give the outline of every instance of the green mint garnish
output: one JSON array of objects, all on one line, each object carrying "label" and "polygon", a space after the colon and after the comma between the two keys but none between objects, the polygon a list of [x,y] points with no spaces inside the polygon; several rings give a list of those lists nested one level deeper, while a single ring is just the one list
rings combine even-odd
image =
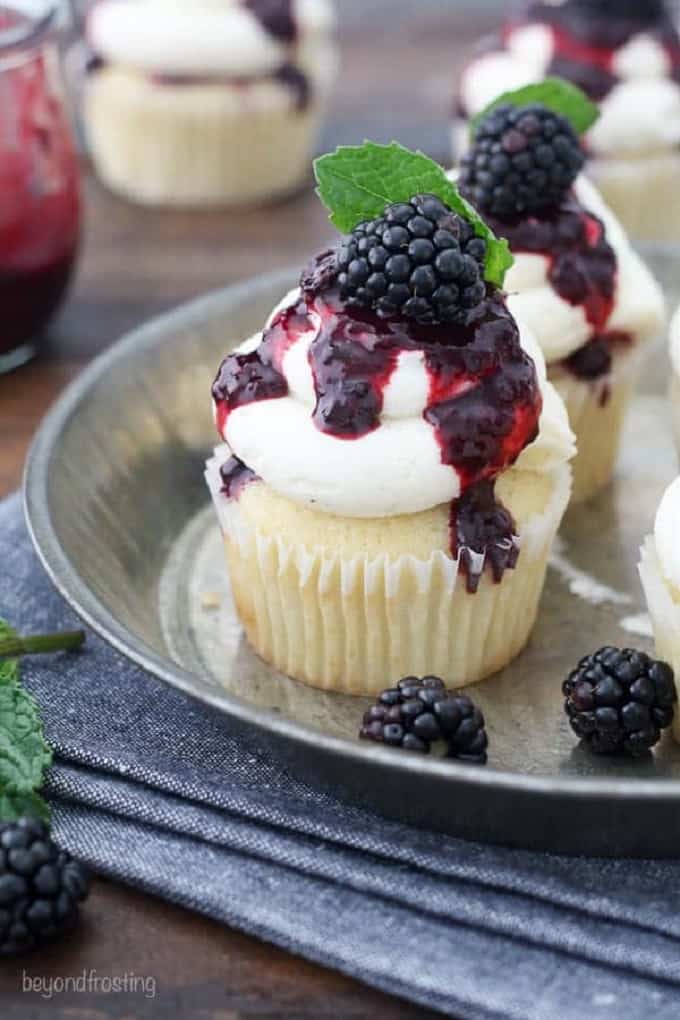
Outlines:
[{"label": "green mint garnish", "polygon": [[6,621],[0,619],[0,822],[14,820],[26,813],[47,819],[49,815],[48,808],[38,792],[43,784],[44,771],[52,762],[52,752],[45,740],[39,709],[34,699],[21,684],[19,658],[22,654],[74,649],[83,643],[86,635],[81,631],[20,637]]},{"label": "green mint garnish", "polygon": [[560,78],[554,77],[501,95],[473,118],[470,124],[471,135],[474,139],[480,123],[492,110],[502,105],[523,106],[532,103],[538,103],[567,118],[578,135],[585,133],[599,118],[599,108],[576,86]]},{"label": "green mint garnish", "polygon": [[484,279],[497,286],[502,286],[505,274],[514,262],[506,241],[498,238],[477,213],[461,195],[442,167],[423,153],[411,151],[394,142],[384,145],[367,141],[358,147],[340,146],[334,153],[317,158],[314,164],[318,195],[329,210],[332,223],[343,233],[350,233],[358,223],[380,216],[388,204],[407,202],[416,194],[434,194],[473,226],[476,235],[488,243]]}]

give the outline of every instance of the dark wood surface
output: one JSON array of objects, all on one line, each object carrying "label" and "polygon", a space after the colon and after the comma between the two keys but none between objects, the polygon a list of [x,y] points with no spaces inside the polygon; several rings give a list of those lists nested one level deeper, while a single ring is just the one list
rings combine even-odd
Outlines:
[{"label": "dark wood surface", "polygon": [[[398,1001],[187,912],[99,879],[87,904],[84,923],[69,942],[36,956],[0,963],[0,1015],[3,1020],[30,1020],[42,1016],[63,1020],[162,1018],[220,1020],[254,1017],[270,1020],[339,1020],[372,1016],[376,1020],[424,1020],[433,1013]],[[287,264],[300,264],[332,234],[325,213],[309,188],[293,200],[267,209],[202,214],[158,212],[134,208],[108,195],[88,174],[86,182],[87,217],[82,254],[76,281],[39,360],[0,379],[0,498],[19,484],[26,450],[38,422],[60,391],[90,359],[109,346],[121,333],[160,312],[212,288]],[[354,12],[343,25],[343,70],[324,141],[326,147],[373,138],[418,146],[443,160],[447,158],[447,124],[455,72],[489,19],[464,13],[463,4],[433,0],[380,0],[364,5],[372,9],[366,24]],[[156,996],[146,998],[143,991],[113,994],[93,990],[56,994],[50,999],[23,989],[24,975],[50,979],[82,974],[85,970],[104,978],[132,973],[155,980]]]}]

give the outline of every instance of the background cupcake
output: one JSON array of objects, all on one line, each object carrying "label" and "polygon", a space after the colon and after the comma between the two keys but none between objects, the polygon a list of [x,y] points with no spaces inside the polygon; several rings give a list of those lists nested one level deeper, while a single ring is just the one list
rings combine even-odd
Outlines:
[{"label": "background cupcake", "polygon": [[256,202],[290,191],[303,182],[325,103],[336,73],[337,53],[332,38],[333,18],[329,0],[174,0],[99,0],[89,15],[87,36],[93,54],[84,95],[84,122],[90,150],[98,173],[110,188],[134,200],[151,204],[209,205]]},{"label": "background cupcake", "polygon": [[[658,509],[655,522],[654,533],[646,539],[641,551],[640,574],[654,631],[657,654],[673,668],[677,684],[680,677],[680,539],[678,529],[680,518],[680,478],[674,481],[665,492]],[[673,722],[673,735],[680,741],[680,720],[676,712]]]},{"label": "background cupcake", "polygon": [[670,331],[670,348],[671,370],[670,395],[672,417],[674,434],[677,448],[680,452],[680,308],[675,314],[671,322]]},{"label": "background cupcake", "polygon": [[475,139],[461,166],[460,185],[463,193],[489,221],[496,233],[508,239],[515,260],[505,280],[510,310],[532,330],[548,363],[548,376],[564,400],[577,440],[578,454],[574,464],[574,501],[590,498],[612,479],[623,419],[631,397],[645,343],[662,331],[665,304],[660,288],[631,245],[621,225],[586,178],[577,176],[585,160],[571,119],[559,112],[563,108],[581,127],[590,121],[586,96],[558,79],[511,93],[476,124]]},{"label": "background cupcake", "polygon": [[599,107],[601,116],[587,135],[588,171],[609,204],[634,236],[645,238],[675,238],[680,230],[680,206],[676,199],[680,170],[680,39],[663,0],[564,0],[560,3],[529,2],[505,22],[500,39],[490,44],[465,67],[460,80],[458,110],[461,119],[454,130],[458,149],[467,145],[467,120],[480,111],[499,93],[557,74],[582,88]]},{"label": "background cupcake", "polygon": [[[547,381],[540,351],[514,321],[494,280],[501,280],[508,252],[463,203],[439,166],[399,147],[365,145],[319,161],[321,192],[341,223],[355,228],[343,247],[323,253],[303,275],[300,289],[287,296],[264,330],[223,362],[213,390],[218,428],[227,445],[218,450],[206,473],[225,538],[236,604],[250,641],[263,657],[283,671],[316,686],[353,693],[376,693],[397,675],[435,673],[456,687],[478,680],[504,666],[525,644],[535,619],[550,547],[569,497],[572,439],[563,405]],[[419,182],[440,195],[409,193]]]}]

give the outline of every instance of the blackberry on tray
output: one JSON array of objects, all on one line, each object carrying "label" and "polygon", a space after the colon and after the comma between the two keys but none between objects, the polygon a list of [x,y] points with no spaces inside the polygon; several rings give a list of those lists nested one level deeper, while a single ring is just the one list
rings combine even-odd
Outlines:
[{"label": "blackberry on tray", "polygon": [[468,696],[447,689],[440,677],[428,676],[421,678],[409,676],[400,680],[395,688],[386,689],[379,696],[376,702],[364,715],[359,737],[390,746],[427,754],[434,743],[441,742],[445,745],[445,757],[478,764],[486,764],[488,742],[483,715]]},{"label": "blackberry on tray", "polygon": [[598,753],[626,752],[634,756],[643,755],[659,741],[662,730],[670,726],[673,719],[677,698],[673,670],[666,663],[653,660],[644,653],[631,649],[623,649],[607,646],[584,658],[563,684],[566,713],[574,732],[591,751]]}]

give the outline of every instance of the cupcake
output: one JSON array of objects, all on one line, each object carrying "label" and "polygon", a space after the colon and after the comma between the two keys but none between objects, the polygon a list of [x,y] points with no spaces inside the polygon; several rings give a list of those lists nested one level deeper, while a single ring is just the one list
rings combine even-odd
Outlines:
[{"label": "cupcake", "polygon": [[279,670],[316,687],[356,694],[376,693],[401,675],[434,673],[456,688],[481,679],[506,665],[525,645],[535,620],[551,545],[569,498],[573,442],[564,407],[546,378],[542,355],[528,331],[514,320],[500,288],[508,252],[460,197],[437,163],[400,147],[365,144],[316,161],[320,194],[348,239],[314,259],[259,333],[223,361],[213,387],[216,423],[223,442],[207,466],[207,479],[224,537],[236,605],[248,638],[258,653]]},{"label": "cupcake", "polygon": [[580,86],[599,107],[601,116],[587,136],[588,173],[628,230],[638,239],[675,238],[680,232],[680,205],[677,201],[677,183],[680,178],[680,39],[663,0],[564,0],[560,2],[530,2],[505,22],[500,39],[490,43],[464,68],[459,85],[458,119],[453,131],[458,149],[467,145],[467,122],[502,91],[511,90],[553,74]]},{"label": "cupcake", "polygon": [[673,430],[677,449],[680,454],[680,309],[678,309],[672,320],[670,330],[670,347],[671,369],[670,395]]},{"label": "cupcake", "polygon": [[[508,240],[515,260],[505,279],[509,310],[529,327],[543,350],[549,377],[565,402],[579,450],[574,465],[573,501],[589,499],[609,482],[613,474],[624,416],[630,401],[646,343],[661,331],[664,320],[664,300],[659,286],[632,247],[623,229],[592,184],[579,174],[584,160],[576,131],[568,118],[541,101],[542,96],[571,110],[576,122],[581,122],[577,91],[568,86],[561,94],[556,81],[509,94],[477,123],[474,143],[462,162],[459,179],[461,191],[485,217],[496,233]],[[588,110],[587,99],[582,95],[583,112]]]},{"label": "cupcake", "polygon": [[[647,537],[642,547],[639,571],[653,627],[657,654],[673,668],[677,685],[680,678],[680,542],[678,534],[678,523],[680,519],[680,477],[669,486],[664,494],[658,509],[653,535]],[[676,713],[673,723],[673,734],[680,742],[680,714]]]},{"label": "cupcake", "polygon": [[117,193],[140,203],[189,206],[253,203],[290,192],[304,182],[326,100],[335,76],[337,53],[332,38],[333,18],[329,0],[130,0],[98,0],[88,19],[87,39],[92,53],[83,98],[85,130],[94,164],[103,182]]}]

